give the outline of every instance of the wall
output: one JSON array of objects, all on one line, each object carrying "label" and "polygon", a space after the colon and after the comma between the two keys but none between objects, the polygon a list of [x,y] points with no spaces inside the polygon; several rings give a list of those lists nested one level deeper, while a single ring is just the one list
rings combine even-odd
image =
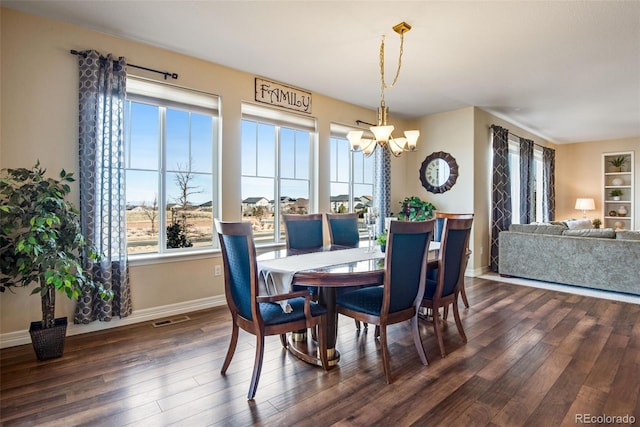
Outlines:
[{"label": "wall", "polygon": [[[0,167],[30,167],[39,159],[52,174],[63,168],[69,171],[77,171],[78,156],[77,133],[77,91],[78,84],[77,57],[69,53],[70,49],[80,50],[91,49],[126,57],[128,62],[180,74],[176,84],[216,94],[221,97],[222,125],[222,139],[220,157],[222,219],[240,220],[241,193],[240,188],[240,170],[241,102],[254,100],[254,75],[157,48],[8,9],[0,9],[1,74],[0,137]],[[221,263],[219,252],[206,256],[173,258],[168,262],[132,263],[130,273],[134,314],[125,320],[114,319],[111,324],[71,325],[69,334],[80,333],[224,303],[222,278],[213,276],[214,265]],[[329,207],[329,139],[331,122],[354,124],[355,120],[375,117],[376,112],[313,93],[313,115],[317,120],[319,137],[315,147],[316,159],[314,175],[319,185],[312,190],[318,211],[327,211]],[[26,331],[30,321],[41,319],[39,298],[27,295],[29,290],[22,289],[15,294],[0,294],[0,347],[28,342]],[[56,310],[56,316],[73,316],[73,303],[60,295]],[[404,175],[400,166],[405,160],[399,158],[392,167],[392,179],[396,188],[401,187]],[[151,78],[163,78],[144,71],[129,69],[132,73]],[[405,121],[391,118],[401,132]],[[74,203],[78,203],[77,188],[73,188]]]},{"label": "wall", "polygon": [[[400,201],[405,197],[414,195],[434,204],[437,210],[444,212],[469,213],[476,212],[474,188],[475,184],[474,145],[474,132],[473,125],[474,107],[468,107],[463,109],[427,116],[413,122],[413,124],[421,133],[418,147],[416,153],[406,154],[405,175],[404,179],[405,185],[404,189],[395,195],[401,196],[393,204],[393,209],[398,209]],[[440,151],[452,154],[459,166],[459,174],[456,182],[450,190],[444,193],[436,194],[430,193],[422,186],[419,173],[422,163],[429,154]],[[478,262],[480,251],[475,249],[476,239],[474,231],[469,241],[472,254],[468,267],[472,270],[480,267]],[[474,230],[484,220],[481,215],[474,218]]]},{"label": "wall", "polygon": [[586,213],[588,218],[604,217],[602,204],[603,192],[602,172],[603,174],[602,154],[611,152],[634,151],[635,165],[635,172],[634,217],[635,229],[640,229],[640,138],[623,139],[559,145],[557,149],[557,159],[556,175],[558,184],[556,188],[557,219],[580,218],[583,213],[574,209],[576,199],[581,197],[594,198],[597,210]]}]

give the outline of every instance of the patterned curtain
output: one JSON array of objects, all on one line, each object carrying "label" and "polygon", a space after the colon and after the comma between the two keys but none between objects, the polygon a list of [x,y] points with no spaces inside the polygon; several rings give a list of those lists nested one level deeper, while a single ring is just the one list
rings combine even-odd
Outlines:
[{"label": "patterned curtain", "polygon": [[543,221],[553,221],[555,218],[555,150],[543,146]]},{"label": "patterned curtain", "polygon": [[374,206],[377,210],[379,216],[376,223],[376,235],[380,233],[384,230],[385,221],[385,217],[390,216],[391,209],[390,208],[391,178],[390,172],[391,168],[391,154],[388,149],[380,147],[383,149],[378,148],[375,152],[375,170],[374,193]]},{"label": "patterned curtain", "polygon": [[511,189],[509,164],[508,157],[509,153],[508,140],[508,130],[496,125],[492,125],[493,135],[493,165],[492,188],[491,242],[490,255],[490,269],[496,273],[498,270],[498,240],[500,231],[508,230],[512,220],[510,187]]},{"label": "patterned curtain", "polygon": [[520,158],[520,207],[519,205],[520,217],[519,219],[521,224],[529,224],[534,217],[532,200],[534,191],[533,171],[534,151],[534,142],[531,140],[520,138],[520,150],[519,154]]},{"label": "patterned curtain", "polygon": [[128,274],[128,267],[126,243],[125,200],[125,181],[123,165],[124,114],[126,87],[126,65],[124,57],[114,60],[110,54],[103,58],[97,51],[90,50],[79,54],[79,148],[80,168],[79,172],[81,225],[87,241],[95,246],[102,259],[88,268],[94,279],[102,282],[105,288],[114,291],[114,298],[109,301],[103,301],[89,289],[77,301],[74,323],[88,323],[95,320],[108,321],[114,316],[124,317],[132,313]]}]

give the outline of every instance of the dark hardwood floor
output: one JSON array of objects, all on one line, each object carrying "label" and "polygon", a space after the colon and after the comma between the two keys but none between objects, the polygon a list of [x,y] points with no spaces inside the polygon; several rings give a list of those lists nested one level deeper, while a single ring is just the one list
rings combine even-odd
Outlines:
[{"label": "dark hardwood floor", "polygon": [[[393,384],[384,383],[379,346],[371,330],[358,336],[352,320],[340,318],[338,347],[342,357],[338,367],[328,372],[298,360],[281,347],[278,337],[268,337],[263,368],[255,402],[246,399],[254,359],[255,337],[241,331],[237,350],[226,377],[219,374],[229,340],[230,318],[225,307],[189,314],[190,320],[158,328],[146,323],[67,338],[64,357],[38,363],[30,345],[0,350],[0,424],[5,425],[115,426],[214,425],[237,426],[259,425],[362,426],[450,425],[547,426],[576,424],[576,416],[632,416],[640,424],[640,305],[624,303],[508,284],[477,278],[466,278],[466,289],[472,307],[461,314],[469,343],[462,344],[451,315],[444,331],[447,356],[441,359],[430,322],[420,321],[430,365],[422,366],[412,341],[408,324],[391,326],[389,336]],[[624,424],[623,419],[607,419],[617,424]]]}]

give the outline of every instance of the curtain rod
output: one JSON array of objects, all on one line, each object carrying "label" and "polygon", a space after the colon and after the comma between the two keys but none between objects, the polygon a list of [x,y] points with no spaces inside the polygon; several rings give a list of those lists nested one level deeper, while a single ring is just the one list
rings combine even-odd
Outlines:
[{"label": "curtain rod", "polygon": [[[164,75],[163,76],[166,81],[169,76],[173,79],[178,79],[178,75],[177,73],[173,73],[162,71],[157,70],[145,67],[132,64],[128,63],[127,66],[152,72],[160,74]],[[80,55],[84,56],[84,54],[83,53],[72,49],[70,52],[71,54],[80,56]]]},{"label": "curtain rod", "polygon": [[[508,130],[507,130],[509,134],[510,134],[520,139],[528,139],[523,137],[522,137]],[[536,143],[532,141],[534,145],[535,145],[542,148],[548,148],[546,149],[550,148],[543,145]],[[492,125],[489,127],[493,128],[493,126],[498,126],[496,125]]]}]

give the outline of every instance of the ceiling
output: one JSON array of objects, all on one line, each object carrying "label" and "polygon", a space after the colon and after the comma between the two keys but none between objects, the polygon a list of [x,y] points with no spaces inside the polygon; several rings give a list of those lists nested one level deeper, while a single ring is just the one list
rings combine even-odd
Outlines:
[{"label": "ceiling", "polygon": [[[173,0],[119,1],[1,1],[2,6],[36,14],[196,57],[375,110],[380,98],[379,48],[382,35],[386,35],[386,79],[389,84],[395,74],[400,38],[391,28],[403,20],[413,27],[406,35],[400,77],[395,87],[386,92],[386,103],[392,114],[407,119],[473,106],[479,107],[545,139],[560,143],[640,137],[640,2],[636,1],[288,1],[177,1]],[[112,52],[125,57],[126,52]]]}]

